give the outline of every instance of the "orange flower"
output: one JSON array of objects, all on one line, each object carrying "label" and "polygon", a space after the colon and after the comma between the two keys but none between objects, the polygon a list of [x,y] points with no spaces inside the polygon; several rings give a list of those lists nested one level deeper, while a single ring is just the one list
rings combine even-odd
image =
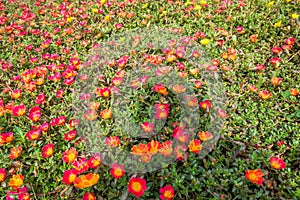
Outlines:
[{"label": "orange flower", "polygon": [[274,77],[271,78],[271,83],[275,86],[281,85],[280,84],[282,80],[282,78]]},{"label": "orange flower", "polygon": [[152,141],[147,144],[148,148],[147,154],[148,153],[151,155],[157,154],[158,150],[159,152],[160,147],[160,143],[157,141],[152,140]]},{"label": "orange flower", "polygon": [[261,99],[266,100],[272,97],[272,93],[270,93],[266,90],[262,90],[264,91],[261,91],[258,93]]},{"label": "orange flower", "polygon": [[117,179],[122,178],[120,177],[124,176],[125,172],[124,167],[123,165],[118,165],[117,163],[113,163],[115,164],[112,164],[110,172],[113,177]]},{"label": "orange flower", "polygon": [[140,160],[145,163],[149,163],[150,162],[152,157],[151,154],[147,153],[143,153],[140,157]]},{"label": "orange flower", "polygon": [[186,102],[187,100],[187,105],[190,107],[194,107],[198,105],[198,101],[197,98],[187,95],[185,98]]},{"label": "orange flower", "polygon": [[4,168],[0,168],[0,183],[4,181],[6,178],[6,172]]},{"label": "orange flower", "polygon": [[137,198],[141,197],[144,193],[144,191],[148,189],[146,185],[146,180],[142,178],[131,178],[128,185],[128,192],[132,194]]},{"label": "orange flower", "polygon": [[68,185],[72,184],[77,177],[78,173],[75,169],[69,169],[71,170],[66,170],[64,173],[62,181],[63,182]]},{"label": "orange flower", "polygon": [[8,132],[6,133],[1,133],[0,136],[0,145],[6,144],[11,142],[14,138],[13,134],[12,132]]},{"label": "orange flower", "polygon": [[120,145],[120,140],[118,136],[110,136],[105,139],[105,144],[111,147],[118,147],[116,146]]},{"label": "orange flower", "polygon": [[27,110],[26,106],[22,104],[15,106],[12,108],[12,112],[13,116],[24,116],[26,114]]},{"label": "orange flower", "polygon": [[9,181],[9,186],[15,189],[16,189],[20,188],[23,184],[24,176],[20,174],[16,174],[18,175],[13,175],[12,179],[11,177]]},{"label": "orange flower", "polygon": [[213,138],[213,136],[210,132],[206,131],[207,132],[200,132],[198,133],[198,137],[199,137],[201,141],[205,141],[209,140]]},{"label": "orange flower", "polygon": [[198,154],[201,149],[202,149],[202,145],[200,140],[196,139],[195,139],[191,141],[190,140],[189,146],[189,150],[194,153],[197,154]]},{"label": "orange flower", "polygon": [[154,91],[159,93],[165,96],[168,94],[166,87],[161,83],[159,83],[155,85],[154,84],[153,89]]},{"label": "orange flower", "polygon": [[258,39],[258,35],[256,33],[255,35],[251,35],[250,38],[251,42],[253,42],[253,43],[257,41]]},{"label": "orange flower", "polygon": [[248,88],[251,92],[257,92],[258,90],[258,88],[254,85],[250,84],[249,83]]},{"label": "orange flower", "polygon": [[98,183],[99,179],[99,175],[98,174],[90,173],[89,174],[80,176],[81,177],[77,177],[74,181],[74,186],[77,188],[83,189],[89,187],[90,187]]},{"label": "orange flower", "polygon": [[299,95],[299,90],[294,88],[291,88],[290,90],[290,94],[293,96],[295,96]]},{"label": "orange flower", "polygon": [[173,150],[172,147],[172,141],[170,140],[168,140],[166,141],[161,144],[161,148],[159,149],[159,153],[165,156],[166,157],[170,156],[171,155]]},{"label": "orange flower", "polygon": [[45,145],[42,149],[42,155],[44,158],[48,158],[52,156],[54,152],[54,145],[52,144],[49,144]]},{"label": "orange flower", "polygon": [[22,152],[22,148],[20,147],[12,147],[10,150],[9,158],[13,160],[14,159],[18,158],[21,154]]},{"label": "orange flower", "polygon": [[73,163],[77,157],[78,155],[78,153],[75,148],[70,148],[70,150],[65,150],[67,151],[63,152],[63,158],[62,156],[63,161],[69,163]]},{"label": "orange flower", "polygon": [[135,145],[131,148],[132,154],[140,156],[138,155],[142,155],[148,151],[148,146],[149,145],[140,143],[137,145]]},{"label": "orange flower", "polygon": [[105,109],[100,112],[100,117],[103,119],[110,119],[112,116],[112,110],[108,109]]},{"label": "orange flower", "polygon": [[174,196],[174,188],[170,185],[168,185],[166,186],[162,187],[164,188],[160,188],[159,192],[161,193],[160,198],[162,200],[172,200]]},{"label": "orange flower", "polygon": [[97,112],[94,110],[86,110],[85,115],[84,113],[84,118],[89,121],[93,121],[93,120],[97,119]]},{"label": "orange flower", "polygon": [[285,168],[286,168],[286,163],[281,159],[277,157],[271,157],[270,160],[270,166],[275,169],[278,170]]},{"label": "orange flower", "polygon": [[258,185],[262,185],[264,180],[263,175],[264,177],[264,173],[259,169],[255,169],[257,170],[246,170],[245,173],[245,177],[250,181],[253,183],[257,184]]}]

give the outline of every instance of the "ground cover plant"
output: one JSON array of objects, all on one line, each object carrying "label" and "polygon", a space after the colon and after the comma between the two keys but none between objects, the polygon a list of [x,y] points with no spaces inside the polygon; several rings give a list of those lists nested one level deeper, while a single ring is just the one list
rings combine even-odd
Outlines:
[{"label": "ground cover plant", "polygon": [[300,199],[299,149],[300,145],[300,118],[299,99],[300,95],[299,2],[294,0],[263,1],[259,0],[247,1],[213,0],[201,1],[149,0],[100,0],[96,1],[40,0],[33,1],[1,0],[0,5],[0,83],[1,87],[0,100],[0,199],[7,199],[172,199]]}]

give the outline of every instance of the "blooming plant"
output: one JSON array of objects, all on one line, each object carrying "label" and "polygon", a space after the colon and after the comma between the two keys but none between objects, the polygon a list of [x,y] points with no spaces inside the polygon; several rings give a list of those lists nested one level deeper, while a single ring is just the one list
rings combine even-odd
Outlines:
[{"label": "blooming plant", "polygon": [[299,3],[295,0],[272,1],[192,0],[87,0],[83,1],[57,0],[48,1],[42,0],[0,0],[0,156],[0,197],[7,200],[52,199],[160,199],[164,200],[179,199],[300,199],[299,144],[300,95],[299,55]]}]

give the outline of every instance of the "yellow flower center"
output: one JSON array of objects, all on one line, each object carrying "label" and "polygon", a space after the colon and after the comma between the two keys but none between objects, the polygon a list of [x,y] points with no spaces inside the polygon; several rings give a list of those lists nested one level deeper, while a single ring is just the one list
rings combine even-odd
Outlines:
[{"label": "yellow flower center", "polygon": [[132,185],[133,190],[138,192],[141,191],[142,188],[140,183],[138,182],[134,182]]}]

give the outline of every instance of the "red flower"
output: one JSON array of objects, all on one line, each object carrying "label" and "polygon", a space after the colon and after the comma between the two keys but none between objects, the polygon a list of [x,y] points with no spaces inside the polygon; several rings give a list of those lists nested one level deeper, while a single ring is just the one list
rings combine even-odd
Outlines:
[{"label": "red flower", "polygon": [[43,123],[45,124],[40,125],[38,129],[42,131],[43,132],[47,132],[49,129],[49,124],[47,123]]},{"label": "red flower", "polygon": [[54,145],[52,144],[49,144],[45,145],[42,149],[42,155],[44,158],[48,158],[52,156],[54,152]]},{"label": "red flower", "polygon": [[200,140],[196,139],[195,139],[191,141],[190,140],[189,146],[189,150],[194,153],[196,154],[200,153],[199,152],[202,148],[202,144]]},{"label": "red flower", "polygon": [[40,94],[36,97],[36,99],[35,103],[38,104],[43,104],[46,100],[46,95],[42,93]]},{"label": "red flower", "polygon": [[14,90],[13,90],[11,94],[11,98],[13,99],[17,99],[21,96],[22,92],[22,90],[18,89]]},{"label": "red flower", "polygon": [[80,174],[88,170],[89,168],[88,161],[84,158],[79,158],[78,161],[77,161],[73,163],[73,167],[78,173],[79,174]]},{"label": "red flower", "polygon": [[170,104],[155,104],[154,107],[156,109],[155,118],[161,120],[161,119],[165,119],[167,118],[169,114],[170,108],[169,109]]},{"label": "red flower", "polygon": [[109,88],[105,87],[106,88],[96,88],[95,93],[98,95],[106,98],[110,96],[111,92]]},{"label": "red flower", "polygon": [[166,185],[168,186],[164,186],[163,188],[160,188],[159,192],[161,193],[160,195],[160,199],[163,200],[172,200],[174,196],[174,188],[170,185]]},{"label": "red flower", "polygon": [[264,177],[264,173],[259,169],[255,169],[257,170],[246,170],[245,173],[245,177],[250,181],[253,183],[257,184],[258,185],[262,185],[264,180],[263,175]]},{"label": "red flower", "polygon": [[149,133],[153,131],[155,126],[155,124],[149,122],[145,122],[140,125],[140,126],[145,133]]},{"label": "red flower", "polygon": [[295,38],[291,37],[287,39],[286,42],[287,45],[293,45],[295,42]]},{"label": "red flower", "polygon": [[94,193],[90,192],[85,192],[82,198],[82,200],[96,200],[97,199]]},{"label": "red flower", "polygon": [[63,182],[68,185],[72,184],[76,178],[78,174],[78,172],[74,169],[69,169],[71,170],[66,170],[64,173],[62,181]]},{"label": "red flower", "polygon": [[112,164],[110,172],[113,177],[117,179],[122,178],[120,177],[124,176],[125,172],[124,167],[123,165],[118,165],[117,163],[113,163],[115,164]]},{"label": "red flower", "polygon": [[51,121],[51,126],[60,126],[64,125],[66,121],[66,117],[65,116],[61,116],[57,118],[53,118]]},{"label": "red flower", "polygon": [[22,104],[15,106],[12,108],[12,112],[13,116],[24,116],[26,114],[27,110],[26,106]]},{"label": "red flower", "polygon": [[204,110],[205,110],[209,111],[212,107],[212,105],[210,101],[209,100],[205,100],[201,102],[200,103],[200,107]]},{"label": "red flower", "polygon": [[173,130],[173,132],[172,137],[176,139],[181,142],[186,143],[188,140],[190,136],[186,130],[184,130],[184,127],[178,126]]},{"label": "red flower", "polygon": [[261,70],[265,69],[265,65],[261,64],[257,64],[256,66],[256,70]]},{"label": "red flower", "polygon": [[70,148],[70,149],[65,151],[64,153],[63,151],[63,158],[62,156],[63,161],[69,163],[73,163],[77,157],[78,155],[78,153],[75,148]]},{"label": "red flower", "polygon": [[280,54],[282,51],[283,50],[279,47],[274,47],[273,49],[272,47],[272,52],[275,54]]},{"label": "red flower", "polygon": [[68,132],[69,133],[64,134],[64,140],[67,141],[73,140],[76,136],[77,132],[76,130],[72,130]]},{"label": "red flower", "polygon": [[197,80],[194,82],[194,87],[198,89],[202,87],[203,85],[203,83],[201,81]]},{"label": "red flower", "polygon": [[144,191],[148,189],[146,185],[146,180],[142,178],[131,178],[128,185],[128,192],[132,194],[137,198],[141,197],[144,193]]},{"label": "red flower", "polygon": [[277,65],[275,64],[282,62],[282,59],[277,57],[273,58],[271,58],[269,62],[273,65]]},{"label": "red flower", "polygon": [[161,83],[159,83],[155,85],[154,84],[153,89],[154,91],[159,93],[165,96],[168,94],[166,87]]},{"label": "red flower", "polygon": [[4,168],[0,168],[0,183],[4,181],[6,178],[6,172]]},{"label": "red flower", "polygon": [[76,119],[71,119],[69,120],[69,124],[72,128],[73,127],[77,126],[80,122],[80,120]]},{"label": "red flower", "polygon": [[0,136],[0,145],[6,144],[11,142],[14,138],[13,134],[12,132],[8,132],[6,133],[1,133]]},{"label": "red flower", "polygon": [[42,115],[41,108],[39,106],[35,106],[31,108],[29,112],[29,119],[33,121],[33,122],[37,122],[41,117]]},{"label": "red flower", "polygon": [[63,98],[64,94],[64,90],[58,90],[56,93],[56,98],[60,99]]},{"label": "red flower", "polygon": [[278,170],[285,168],[286,168],[286,163],[281,159],[277,157],[271,157],[270,160],[270,166],[275,169]]},{"label": "red flower", "polygon": [[41,131],[39,130],[30,130],[30,131],[26,133],[26,136],[28,140],[36,140],[40,137]]},{"label": "red flower", "polygon": [[89,168],[95,168],[99,166],[100,166],[101,162],[101,157],[99,153],[95,153],[94,157],[91,157],[88,161]]},{"label": "red flower", "polygon": [[118,136],[109,136],[111,137],[107,137],[105,141],[105,144],[111,147],[118,147],[116,146],[120,145],[120,140]]}]

